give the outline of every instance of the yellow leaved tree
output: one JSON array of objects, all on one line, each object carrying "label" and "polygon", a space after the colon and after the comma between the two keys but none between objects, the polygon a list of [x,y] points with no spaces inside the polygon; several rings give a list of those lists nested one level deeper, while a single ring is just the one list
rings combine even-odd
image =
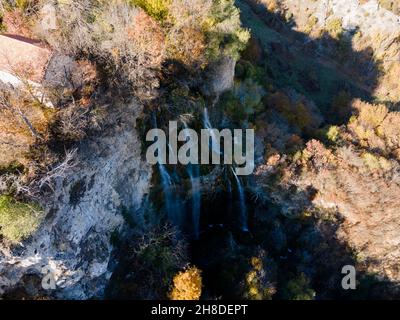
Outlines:
[{"label": "yellow leaved tree", "polygon": [[202,286],[201,270],[194,266],[190,267],[183,271],[178,273],[173,280],[173,286],[171,291],[168,296],[172,300],[199,300],[200,296],[201,296]]}]

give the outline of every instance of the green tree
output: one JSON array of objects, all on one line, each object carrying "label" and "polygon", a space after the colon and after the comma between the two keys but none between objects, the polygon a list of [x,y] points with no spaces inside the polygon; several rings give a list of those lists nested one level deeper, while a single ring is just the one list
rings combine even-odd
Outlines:
[{"label": "green tree", "polygon": [[315,296],[315,291],[310,288],[309,281],[307,277],[306,277],[303,273],[293,279],[289,280],[285,287],[283,291],[283,298],[287,300],[313,300]]},{"label": "green tree", "polygon": [[26,203],[15,200],[12,196],[4,195],[0,197],[0,234],[12,242],[15,243],[19,242],[34,233],[37,229],[43,216],[43,211],[40,206],[34,203]]}]

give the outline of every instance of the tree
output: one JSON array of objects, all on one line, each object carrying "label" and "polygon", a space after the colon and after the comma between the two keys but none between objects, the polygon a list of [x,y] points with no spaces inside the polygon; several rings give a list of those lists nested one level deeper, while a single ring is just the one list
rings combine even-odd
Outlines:
[{"label": "tree", "polygon": [[244,296],[246,299],[253,300],[270,300],[276,292],[275,286],[271,283],[269,278],[270,274],[265,270],[263,258],[265,258],[265,252],[263,252],[258,256],[252,257],[250,263],[251,261],[251,270],[246,274],[245,285],[246,288]]},{"label": "tree", "polygon": [[240,122],[243,121],[248,121],[250,117],[254,116],[257,113],[262,110],[262,99],[265,94],[265,90],[259,85],[251,79],[247,79],[245,80],[236,82],[232,90],[223,95],[221,101],[222,106],[229,117],[234,121]]},{"label": "tree", "polygon": [[[236,60],[239,58],[239,52],[245,49],[246,44],[250,37],[249,32],[241,27],[239,11],[235,6],[233,0],[173,0],[170,9],[170,22],[172,26],[168,32],[167,39],[171,46],[169,50],[171,57],[183,57],[186,64],[192,55],[192,64],[199,66],[204,66],[209,63],[219,60],[223,56],[230,56]],[[191,35],[190,45],[179,47]],[[193,57],[193,48],[197,48],[196,53]]]},{"label": "tree", "polygon": [[130,2],[139,7],[145,10],[147,14],[148,14],[155,19],[160,22],[164,22],[167,18],[169,14],[169,7],[171,3],[171,0],[130,0]]},{"label": "tree", "polygon": [[300,275],[288,281],[283,291],[283,298],[289,300],[313,300],[315,297],[315,291],[311,289],[309,284],[309,280],[302,272]]},{"label": "tree", "polygon": [[107,296],[111,298],[134,299],[163,299],[167,298],[169,289],[174,277],[179,270],[182,270],[187,263],[187,245],[180,235],[178,230],[168,225],[155,227],[138,234],[134,239],[130,239],[126,244],[121,244],[121,256],[117,267],[110,281],[107,291]]},{"label": "tree", "polygon": [[199,300],[201,294],[202,288],[202,284],[201,271],[196,267],[189,267],[184,271],[180,272],[174,277],[173,282],[173,287],[168,297],[172,300]]},{"label": "tree", "polygon": [[2,195],[0,198],[0,234],[13,243],[17,243],[31,235],[38,227],[43,216],[43,211],[36,203],[26,203],[15,200],[13,197],[6,195]]},{"label": "tree", "polygon": [[364,102],[360,100],[355,100],[352,105],[354,114],[349,123],[343,130],[343,135],[350,134],[350,136],[362,146],[372,150],[378,150],[383,154],[387,156],[393,156],[400,160],[400,130],[398,124],[400,120],[400,116],[399,112],[391,111],[384,105],[375,105]]},{"label": "tree", "polygon": [[158,85],[156,73],[164,59],[164,35],[160,25],[140,8],[136,8],[127,1],[121,0],[106,1],[98,0],[79,0],[62,2],[57,5],[57,15],[60,26],[56,32],[46,32],[44,36],[48,42],[61,51],[76,56],[83,56],[94,60],[105,76],[103,80],[119,88],[130,88],[141,97],[147,97]]}]

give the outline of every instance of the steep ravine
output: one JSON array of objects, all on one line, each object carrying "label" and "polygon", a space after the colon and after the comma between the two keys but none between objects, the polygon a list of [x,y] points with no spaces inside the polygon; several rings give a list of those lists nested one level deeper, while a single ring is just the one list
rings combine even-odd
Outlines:
[{"label": "steep ravine", "polygon": [[122,207],[135,209],[140,206],[144,194],[148,192],[152,172],[152,168],[142,159],[139,136],[136,130],[136,120],[142,113],[142,105],[133,101],[127,105],[114,106],[115,110],[111,116],[113,124],[98,136],[92,137],[80,145],[77,151],[76,165],[64,180],[58,180],[53,200],[47,204],[47,215],[38,232],[30,239],[10,250],[1,247],[0,262],[0,295],[15,297],[33,297],[41,295],[42,268],[48,266],[53,270],[57,289],[49,292],[53,298],[83,299],[102,297],[104,288],[111,274],[108,268],[110,254],[113,249],[110,239],[112,233],[123,228],[125,222],[121,212]]}]

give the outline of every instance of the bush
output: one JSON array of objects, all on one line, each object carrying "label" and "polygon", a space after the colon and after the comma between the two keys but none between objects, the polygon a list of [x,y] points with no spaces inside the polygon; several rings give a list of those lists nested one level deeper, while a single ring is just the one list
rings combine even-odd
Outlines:
[{"label": "bush", "polygon": [[366,152],[362,154],[362,158],[366,167],[372,171],[388,171],[392,169],[392,165],[391,162],[383,157],[375,156],[374,154],[367,152]]},{"label": "bush", "polygon": [[196,267],[189,267],[184,271],[179,273],[174,277],[173,282],[173,286],[172,290],[169,295],[170,300],[199,300],[201,294],[202,288],[202,284],[201,271]]},{"label": "bush", "polygon": [[338,93],[333,99],[330,109],[330,114],[336,123],[339,123],[346,122],[349,117],[351,114],[351,106],[352,98],[350,94],[346,91],[342,90],[338,92]]},{"label": "bush", "polygon": [[333,142],[334,143],[338,140],[339,134],[339,127],[335,126],[330,126],[328,130],[327,131],[326,135],[329,141]]},{"label": "bush", "polygon": [[235,5],[233,0],[214,0],[211,10],[211,14],[207,22],[205,30],[209,42],[208,55],[211,59],[218,59],[221,54],[230,56],[236,60],[238,60],[240,56],[240,52],[246,48],[247,43],[250,38],[250,34],[248,30],[241,28],[240,11]]},{"label": "bush", "polygon": [[339,40],[342,35],[344,31],[343,29],[342,20],[338,18],[333,18],[329,20],[326,25],[326,30],[332,38]]},{"label": "bush", "polygon": [[246,299],[253,300],[270,300],[276,291],[274,285],[270,282],[268,278],[268,274],[264,268],[264,264],[263,260],[261,255],[261,257],[252,257],[250,262],[252,267],[250,271],[246,275],[246,280],[245,282],[246,288],[244,296]]},{"label": "bush", "polygon": [[315,16],[311,16],[308,20],[306,25],[305,28],[305,32],[307,33],[311,33],[316,25],[317,25],[318,21],[318,18]]},{"label": "bush", "polygon": [[41,3],[41,0],[2,0],[2,3],[0,3],[0,11],[1,9],[10,10],[19,10],[23,15],[33,17],[34,14],[37,13],[39,7]]},{"label": "bush", "polygon": [[105,76],[104,78],[111,84],[116,84],[121,88],[131,88],[138,94],[151,94],[152,90],[158,86],[158,81],[156,77],[156,72],[160,67],[163,61],[164,45],[164,34],[158,23],[141,9],[131,6],[127,1],[117,0],[111,2],[83,0],[77,0],[58,4],[57,13],[59,22],[59,31],[55,33],[48,33],[44,35],[51,44],[62,51],[77,56],[82,56],[95,60]]},{"label": "bush", "polygon": [[169,7],[171,3],[171,0],[130,0],[130,3],[134,4],[134,5],[139,7],[146,11],[146,13],[158,21],[162,22],[166,20],[169,14]]},{"label": "bush", "polygon": [[347,126],[347,130],[351,135],[353,139],[363,146],[368,148],[373,151],[379,150],[380,153],[385,156],[393,155],[397,157],[400,146],[400,129],[398,125],[400,118],[399,112],[391,111],[384,105],[374,105],[357,100],[355,100],[352,106],[354,114],[351,118],[349,123]]},{"label": "bush", "polygon": [[309,281],[306,276],[302,273],[297,277],[288,281],[283,291],[283,298],[286,300],[313,300],[315,296],[315,291],[310,288],[309,285]]},{"label": "bush", "polygon": [[379,4],[386,9],[391,11],[397,15],[399,15],[400,13],[400,2],[397,0],[378,0]]},{"label": "bush", "polygon": [[180,237],[177,230],[169,226],[157,227],[134,239],[130,239],[128,243],[121,245],[121,256],[120,261],[110,281],[107,291],[107,296],[111,298],[134,299],[163,299],[167,298],[171,284],[176,273],[187,265],[187,244]]},{"label": "bush", "polygon": [[[192,56],[193,64],[204,67],[208,63],[219,60],[223,56],[230,56],[236,60],[240,57],[240,51],[244,50],[250,37],[249,32],[241,27],[239,11],[235,6],[233,0],[173,0],[170,9],[170,18],[172,26],[167,35],[169,45],[168,50],[172,59],[176,58],[179,60],[183,57],[188,57],[182,62],[187,63],[191,56],[193,48],[197,48],[196,54]],[[180,46],[191,36],[190,45]]]},{"label": "bush", "polygon": [[6,27],[3,22],[4,16],[3,12],[1,10],[1,6],[0,8],[0,32],[2,32],[6,31]]},{"label": "bush", "polygon": [[35,232],[39,225],[43,214],[43,212],[39,205],[32,203],[26,203],[17,201],[11,196],[4,195],[0,197],[0,234],[10,241],[16,243],[28,237]]},{"label": "bush", "polygon": [[288,91],[286,92],[278,91],[265,98],[266,106],[270,109],[272,109],[280,114],[281,117],[286,120],[288,124],[306,133],[310,133],[317,129],[321,122],[321,120],[317,110],[312,102],[308,101],[305,97],[298,94],[294,91]]},{"label": "bush", "polygon": [[185,26],[173,32],[168,35],[167,42],[167,49],[168,55],[172,58],[177,60],[181,62],[187,66],[194,68],[204,68],[207,64],[207,60],[205,55],[206,45],[207,47],[205,36],[203,32],[199,28],[195,28],[191,26]]},{"label": "bush", "polygon": [[156,88],[158,83],[155,70],[159,70],[166,58],[179,61],[190,67],[203,69],[210,63],[217,61],[223,56],[230,56],[237,60],[239,56],[239,52],[244,49],[249,38],[249,32],[241,27],[239,11],[235,6],[233,0],[117,0],[109,2],[98,0],[77,0],[59,3],[56,8],[59,24],[59,31],[50,33],[44,30],[42,37],[46,38],[48,42],[62,51],[79,56],[85,56],[93,59],[102,67],[109,79],[119,84],[125,80],[133,84],[135,88],[144,87],[143,92],[148,88]]},{"label": "bush", "polygon": [[17,0],[15,1],[16,5],[17,8],[25,10],[30,4],[31,1],[29,0]]},{"label": "bush", "polygon": [[258,66],[248,61],[242,60],[241,60],[236,64],[235,73],[235,77],[241,80],[251,79],[261,85],[266,85],[266,73],[264,69],[264,68]]},{"label": "bush", "polygon": [[234,121],[238,122],[247,121],[256,113],[262,110],[263,106],[262,99],[265,94],[265,90],[251,79],[246,80],[235,83],[233,90],[227,93],[222,97],[221,102],[222,106],[229,117]]},{"label": "bush", "polygon": [[22,90],[26,88],[15,89],[4,85],[0,89],[0,132],[2,132],[0,139],[0,165],[4,166],[16,161],[24,165],[28,165],[29,161],[29,150],[36,142],[45,140],[48,135],[48,126],[55,113],[53,109],[46,108],[29,92],[29,88],[26,90]]}]

